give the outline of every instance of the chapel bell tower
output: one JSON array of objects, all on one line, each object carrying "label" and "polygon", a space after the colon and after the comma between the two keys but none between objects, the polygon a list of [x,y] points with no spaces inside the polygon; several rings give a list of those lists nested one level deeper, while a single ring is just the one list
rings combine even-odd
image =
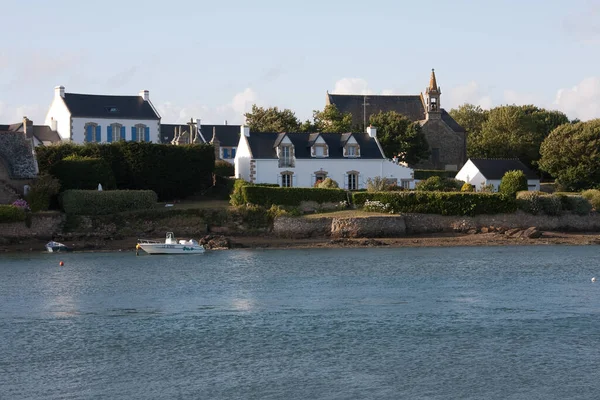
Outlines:
[{"label": "chapel bell tower", "polygon": [[441,119],[441,106],[440,102],[441,88],[437,84],[435,73],[433,68],[432,70],[429,85],[426,89],[425,93],[426,109],[427,119]]}]

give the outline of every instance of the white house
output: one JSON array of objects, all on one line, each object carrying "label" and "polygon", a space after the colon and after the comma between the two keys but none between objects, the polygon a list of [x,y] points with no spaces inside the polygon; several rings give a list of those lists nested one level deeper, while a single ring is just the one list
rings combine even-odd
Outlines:
[{"label": "white house", "polygon": [[536,174],[518,159],[469,159],[457,174],[455,179],[463,181],[472,185],[478,190],[484,185],[492,184],[494,187],[494,191],[498,191],[500,184],[502,178],[507,171],[520,170],[525,174],[528,184],[528,190],[533,191],[540,190],[540,181]]},{"label": "white house", "polygon": [[351,190],[365,189],[368,178],[383,177],[406,188],[414,187],[413,170],[405,166],[397,164],[386,158],[376,136],[376,129],[370,126],[365,133],[348,133],[344,134],[328,133],[251,133],[248,127],[242,125],[240,138],[235,159],[235,177],[254,183],[275,183],[285,187],[313,187],[316,182],[329,177],[337,182],[343,188]]},{"label": "white house", "polygon": [[149,98],[149,92],[144,90],[137,96],[100,95],[65,93],[64,86],[56,86],[54,98],[46,117],[45,123],[54,131],[58,132],[62,140],[71,141],[76,143],[99,142],[112,142],[120,140],[134,141],[159,142],[160,124],[160,117]]}]

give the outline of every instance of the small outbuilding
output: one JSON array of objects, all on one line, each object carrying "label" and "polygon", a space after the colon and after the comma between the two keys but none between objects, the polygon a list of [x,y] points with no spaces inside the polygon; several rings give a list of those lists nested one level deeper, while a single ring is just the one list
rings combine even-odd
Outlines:
[{"label": "small outbuilding", "polygon": [[463,181],[473,185],[478,192],[482,186],[493,184],[494,191],[498,191],[500,184],[502,178],[507,171],[520,170],[526,175],[528,186],[528,190],[533,191],[540,190],[540,182],[539,178],[534,172],[518,159],[469,159],[456,175],[455,179]]}]

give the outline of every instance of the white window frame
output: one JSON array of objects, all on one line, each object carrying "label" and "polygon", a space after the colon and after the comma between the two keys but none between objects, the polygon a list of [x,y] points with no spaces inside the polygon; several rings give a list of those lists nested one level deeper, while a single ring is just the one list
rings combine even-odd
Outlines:
[{"label": "white window frame", "polygon": [[293,173],[288,172],[285,172],[281,173],[281,187],[293,187]]},{"label": "white window frame", "polygon": [[[84,143],[96,143],[96,129],[98,125],[97,123],[93,122],[86,122],[84,126]],[[87,141],[87,134],[88,126],[92,126],[93,127],[92,134],[92,139],[91,141]]]},{"label": "white window frame", "polygon": [[136,132],[136,136],[137,142],[144,142],[145,140],[145,128],[148,126],[144,124],[136,124],[135,126]]},{"label": "white window frame", "polygon": [[346,185],[348,190],[358,190],[359,188],[359,176],[360,174],[356,171],[348,171],[346,175]]}]

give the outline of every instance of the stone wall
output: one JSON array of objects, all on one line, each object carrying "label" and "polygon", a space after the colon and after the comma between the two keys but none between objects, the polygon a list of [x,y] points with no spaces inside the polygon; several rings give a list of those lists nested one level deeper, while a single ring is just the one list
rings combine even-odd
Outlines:
[{"label": "stone wall", "polygon": [[437,169],[444,170],[447,165],[455,165],[458,171],[466,161],[466,133],[462,132],[454,132],[442,119],[431,119],[426,122],[422,128],[423,133],[429,145],[430,150],[433,148],[439,148],[439,159],[437,163],[433,163],[431,155],[428,160],[424,160],[412,167],[420,169]]},{"label": "stone wall", "polygon": [[403,216],[374,216],[366,218],[340,218],[334,217],[312,218],[301,218],[279,217],[274,221],[273,234],[280,237],[291,238],[329,237],[328,236],[339,238],[355,238],[362,237],[366,238],[377,237],[397,237],[406,235],[406,228]]},{"label": "stone wall", "polygon": [[29,228],[25,222],[5,223],[0,223],[0,230],[3,239],[20,239],[33,238],[46,239],[50,240],[61,232],[64,221],[64,216],[57,212],[46,212],[44,213],[40,213],[32,214],[30,227]]}]

